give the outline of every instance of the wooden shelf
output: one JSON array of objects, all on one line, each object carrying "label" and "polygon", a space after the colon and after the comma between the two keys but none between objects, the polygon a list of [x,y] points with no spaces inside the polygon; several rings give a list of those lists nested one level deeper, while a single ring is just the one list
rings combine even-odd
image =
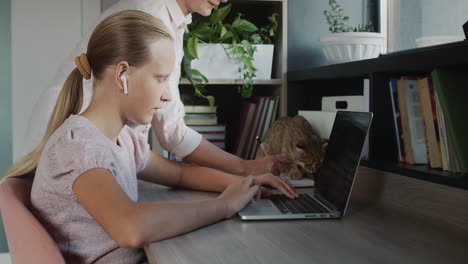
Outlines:
[{"label": "wooden shelf", "polygon": [[[239,79],[234,80],[232,79],[210,79],[208,85],[241,85],[243,84],[243,80]],[[257,80],[253,80],[253,84],[256,85],[282,85],[282,80],[280,79],[259,79]],[[190,85],[190,81],[184,78],[179,82],[179,84],[184,85]]]},{"label": "wooden shelf", "polygon": [[433,169],[425,165],[413,165],[400,163],[396,163],[384,161],[376,161],[362,160],[361,165],[366,167],[380,170],[414,178],[426,181],[444,185],[460,189],[468,190],[468,175],[447,172],[440,169]]},{"label": "wooden shelf", "polygon": [[369,79],[370,99],[369,106],[374,115],[374,119],[369,135],[369,154],[370,160],[363,160],[361,165],[368,167],[417,179],[460,189],[468,190],[468,175],[446,172],[440,169],[433,169],[425,165],[413,165],[398,163],[397,158],[398,154],[393,115],[388,84],[390,79],[413,74],[422,76],[429,73],[436,67],[468,67],[468,56],[462,56],[468,53],[468,40],[458,42],[385,54],[373,59],[352,62],[318,67],[287,73],[288,85],[288,98],[289,102],[288,114],[297,114],[297,110],[321,110],[321,100],[323,96],[347,95],[357,95],[362,94],[362,83],[364,78]]},{"label": "wooden shelf", "polygon": [[318,79],[353,78],[358,77],[368,78],[371,73],[396,73],[429,72],[436,67],[444,67],[468,65],[468,57],[460,54],[468,54],[468,41],[463,41],[440,45],[409,50],[381,55],[378,58],[324,66],[303,70],[288,72],[288,81],[304,81]]}]

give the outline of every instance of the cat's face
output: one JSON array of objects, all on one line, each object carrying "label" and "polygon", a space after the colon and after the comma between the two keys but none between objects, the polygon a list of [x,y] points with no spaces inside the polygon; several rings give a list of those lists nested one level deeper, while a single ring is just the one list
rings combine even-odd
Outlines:
[{"label": "cat's face", "polygon": [[323,159],[323,151],[322,144],[321,140],[317,137],[312,137],[314,138],[309,138],[308,142],[296,143],[294,150],[294,155],[293,159],[295,163],[303,173],[314,174],[318,171]]}]

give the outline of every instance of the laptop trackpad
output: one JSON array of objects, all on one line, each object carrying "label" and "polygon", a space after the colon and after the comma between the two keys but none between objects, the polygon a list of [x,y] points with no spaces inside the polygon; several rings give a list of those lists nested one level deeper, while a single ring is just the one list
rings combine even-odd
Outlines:
[{"label": "laptop trackpad", "polygon": [[261,199],[260,200],[252,202],[245,207],[241,212],[244,215],[262,215],[277,214],[281,214],[281,213],[270,199]]}]

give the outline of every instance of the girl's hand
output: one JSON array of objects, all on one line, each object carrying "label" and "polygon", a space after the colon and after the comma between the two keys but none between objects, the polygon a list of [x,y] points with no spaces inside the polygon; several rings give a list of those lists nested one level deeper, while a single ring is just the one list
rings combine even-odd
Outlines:
[{"label": "girl's hand", "polygon": [[224,192],[219,195],[217,199],[225,201],[226,205],[226,211],[225,218],[230,218],[239,211],[249,202],[250,202],[257,193],[260,187],[252,176],[244,178],[241,182],[232,184],[227,187]]},{"label": "girl's hand", "polygon": [[[268,185],[278,190],[291,199],[294,199],[299,197],[299,195],[295,190],[291,183],[288,180],[278,176],[276,176],[270,173],[266,173],[258,176],[255,176],[255,178],[260,184],[264,185]],[[264,196],[268,196],[272,194],[267,189],[262,187],[262,195]]]}]

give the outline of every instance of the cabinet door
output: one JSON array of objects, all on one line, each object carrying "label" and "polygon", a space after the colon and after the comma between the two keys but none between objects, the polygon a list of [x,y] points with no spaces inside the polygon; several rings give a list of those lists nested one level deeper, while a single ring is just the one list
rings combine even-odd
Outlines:
[{"label": "cabinet door", "polygon": [[17,161],[22,155],[24,140],[27,134],[28,122],[37,100],[45,89],[50,85],[60,66],[69,55],[71,51],[81,39],[82,35],[89,31],[100,14],[100,2],[93,0],[70,1],[56,0],[31,1],[27,0],[16,0],[11,2],[11,35],[12,80],[13,160]]}]

